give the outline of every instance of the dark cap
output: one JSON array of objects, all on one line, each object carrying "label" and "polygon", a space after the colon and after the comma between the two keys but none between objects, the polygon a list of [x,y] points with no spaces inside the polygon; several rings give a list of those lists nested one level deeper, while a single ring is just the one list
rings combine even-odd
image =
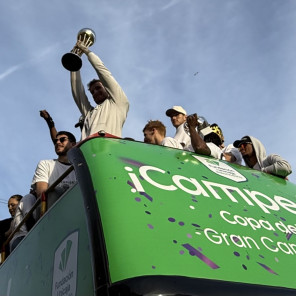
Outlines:
[{"label": "dark cap", "polygon": [[250,143],[252,142],[249,136],[246,136],[242,137],[240,140],[236,140],[233,144],[233,146],[237,148],[243,143]]}]

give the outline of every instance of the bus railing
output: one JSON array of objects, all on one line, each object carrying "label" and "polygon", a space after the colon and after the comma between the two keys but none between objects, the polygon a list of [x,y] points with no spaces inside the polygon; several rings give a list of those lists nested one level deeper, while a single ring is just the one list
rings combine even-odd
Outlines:
[{"label": "bus railing", "polygon": [[[48,187],[46,191],[44,191],[40,197],[36,199],[36,201],[32,208],[30,210],[25,216],[22,220],[8,237],[4,243],[3,243],[1,251],[1,260],[0,264],[2,264],[5,260],[7,256],[6,255],[6,248],[9,244],[12,239],[15,235],[20,229],[23,224],[27,222],[30,217],[32,217],[33,213],[41,203],[40,216],[37,220],[41,218],[46,212],[48,209],[47,204],[48,194],[53,191],[54,191],[55,187],[68,175],[74,170],[74,167],[71,165],[52,185]],[[35,223],[37,222],[36,220]]]}]

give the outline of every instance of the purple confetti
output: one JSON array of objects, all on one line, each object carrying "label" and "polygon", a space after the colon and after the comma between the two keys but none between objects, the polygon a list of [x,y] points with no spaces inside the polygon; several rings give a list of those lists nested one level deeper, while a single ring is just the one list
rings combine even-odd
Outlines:
[{"label": "purple confetti", "polygon": [[264,264],[259,262],[257,262],[258,264],[269,272],[273,274],[278,275],[277,273],[270,268]]},{"label": "purple confetti", "polygon": [[180,226],[184,226],[185,224],[185,223],[181,221],[178,223]]},{"label": "purple confetti", "polygon": [[151,212],[147,211],[145,211],[145,213],[151,215]]},{"label": "purple confetti", "polygon": [[192,235],[191,234],[187,234],[188,239],[189,238],[192,238]]},{"label": "purple confetti", "polygon": [[243,269],[247,270],[247,268],[243,263],[242,265]]},{"label": "purple confetti", "polygon": [[131,183],[130,179],[128,182],[127,180],[127,184],[134,188],[135,190],[135,187],[133,183],[132,181]]},{"label": "purple confetti", "polygon": [[193,226],[199,228],[200,228],[200,225],[192,223]]},{"label": "purple confetti", "polygon": [[279,218],[283,221],[286,221],[286,219],[282,217]]},{"label": "purple confetti", "polygon": [[177,241],[175,240],[173,240],[173,243],[177,243]]},{"label": "purple confetti", "polygon": [[154,199],[145,192],[140,192],[140,195],[142,195],[148,199],[148,200],[152,202],[153,200]]},{"label": "purple confetti", "polygon": [[238,257],[241,255],[237,252],[234,252],[233,254]]},{"label": "purple confetti", "polygon": [[195,256],[197,257],[210,267],[213,269],[216,269],[221,268],[217,265],[203,254],[201,252],[197,250],[189,244],[183,244],[182,246],[188,250],[190,254]]},{"label": "purple confetti", "polygon": [[208,218],[212,218],[212,214],[207,215],[210,217]]},{"label": "purple confetti", "polygon": [[175,222],[176,220],[173,218],[171,217],[167,219],[171,222]]},{"label": "purple confetti", "polygon": [[140,167],[146,164],[139,162],[132,159],[121,157],[120,156],[120,160],[125,163],[128,164],[133,165],[137,167]]},{"label": "purple confetti", "polygon": [[146,225],[151,229],[154,229],[153,225],[149,224]]},{"label": "purple confetti", "polygon": [[274,233],[274,235],[278,237],[279,236],[278,233]]},{"label": "purple confetti", "polygon": [[141,200],[141,198],[137,197],[134,199],[138,202],[142,201]]},{"label": "purple confetti", "polygon": [[288,233],[286,236],[286,239],[289,240],[290,240],[291,236],[292,238],[292,233]]},{"label": "purple confetti", "polygon": [[256,174],[252,173],[252,177],[253,176],[257,178],[261,177],[260,176]]},{"label": "purple confetti", "polygon": [[181,254],[179,255],[183,255],[185,253],[182,249],[179,253]]},{"label": "purple confetti", "polygon": [[156,269],[156,267],[154,266],[152,266],[152,269]]}]

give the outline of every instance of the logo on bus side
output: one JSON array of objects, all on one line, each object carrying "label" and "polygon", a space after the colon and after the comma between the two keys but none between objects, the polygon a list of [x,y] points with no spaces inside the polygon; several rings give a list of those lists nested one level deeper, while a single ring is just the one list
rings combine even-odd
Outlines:
[{"label": "logo on bus side", "polygon": [[195,158],[209,169],[216,174],[227,178],[236,182],[243,182],[248,180],[241,174],[233,168],[225,163],[222,162],[215,159],[211,159],[202,157],[195,155],[191,155]]},{"label": "logo on bus side", "polygon": [[68,236],[62,241],[58,247],[55,252],[53,273],[52,292],[52,296],[76,296],[77,268],[78,242],[78,230]]}]

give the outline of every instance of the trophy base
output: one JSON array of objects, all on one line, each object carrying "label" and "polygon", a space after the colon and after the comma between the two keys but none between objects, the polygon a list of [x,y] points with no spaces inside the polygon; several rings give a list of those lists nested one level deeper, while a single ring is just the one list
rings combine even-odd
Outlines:
[{"label": "trophy base", "polygon": [[76,54],[69,52],[71,53],[67,53],[64,55],[63,56],[61,61],[64,68],[68,70],[68,71],[75,72],[79,70],[82,66],[82,61],[80,57]]}]

